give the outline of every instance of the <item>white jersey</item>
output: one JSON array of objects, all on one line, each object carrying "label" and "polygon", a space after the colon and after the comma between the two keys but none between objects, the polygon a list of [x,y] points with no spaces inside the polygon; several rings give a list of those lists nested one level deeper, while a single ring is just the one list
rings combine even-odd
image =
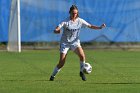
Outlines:
[{"label": "white jersey", "polygon": [[80,30],[81,28],[89,26],[91,24],[88,23],[84,20],[78,17],[74,22],[71,20],[69,19],[71,18],[67,18],[57,26],[60,28],[64,27],[63,28],[63,33],[61,39],[61,43],[67,43],[71,44],[78,41],[79,40],[79,36]]}]

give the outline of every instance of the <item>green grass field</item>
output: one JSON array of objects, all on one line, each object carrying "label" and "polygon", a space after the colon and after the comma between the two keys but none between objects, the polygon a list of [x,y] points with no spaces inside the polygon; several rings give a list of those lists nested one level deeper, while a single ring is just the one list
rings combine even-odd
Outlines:
[{"label": "green grass field", "polygon": [[136,51],[106,50],[85,50],[86,58],[87,62],[89,62],[93,67],[93,72],[90,74],[86,75],[87,79],[87,81],[82,81],[80,77],[79,76],[79,60],[77,56],[72,52],[70,51],[68,54],[65,66],[63,68],[57,75],[55,79],[55,81],[49,81],[49,78],[53,70],[53,69],[57,63],[59,58],[59,51],[57,50],[31,50],[27,51],[24,51],[20,53],[11,53],[3,51],[0,52],[0,93],[140,93],[140,51]]}]

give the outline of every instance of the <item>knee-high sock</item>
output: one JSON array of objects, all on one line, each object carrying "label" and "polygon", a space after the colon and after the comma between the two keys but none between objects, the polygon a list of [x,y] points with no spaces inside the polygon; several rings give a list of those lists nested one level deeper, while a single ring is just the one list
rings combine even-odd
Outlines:
[{"label": "knee-high sock", "polygon": [[80,70],[82,73],[82,68],[84,65],[85,61],[80,61]]},{"label": "knee-high sock", "polygon": [[60,69],[56,66],[54,69],[54,70],[51,76],[55,77],[56,75],[61,69]]}]

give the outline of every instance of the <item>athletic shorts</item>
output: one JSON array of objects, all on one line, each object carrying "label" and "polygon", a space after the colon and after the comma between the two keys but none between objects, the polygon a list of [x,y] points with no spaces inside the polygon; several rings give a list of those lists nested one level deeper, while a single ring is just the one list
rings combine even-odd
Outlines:
[{"label": "athletic shorts", "polygon": [[68,50],[70,50],[74,51],[77,47],[81,47],[79,40],[78,42],[72,43],[74,44],[62,43],[60,45],[60,52],[66,54],[67,54]]}]

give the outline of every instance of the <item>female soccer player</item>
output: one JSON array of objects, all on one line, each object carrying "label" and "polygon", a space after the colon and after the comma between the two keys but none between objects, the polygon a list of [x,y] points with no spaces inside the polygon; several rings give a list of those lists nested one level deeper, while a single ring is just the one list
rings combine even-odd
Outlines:
[{"label": "female soccer player", "polygon": [[59,62],[54,69],[53,73],[51,74],[50,81],[53,81],[56,75],[61,69],[64,65],[66,59],[67,53],[69,49],[73,50],[79,57],[80,61],[80,76],[83,81],[86,81],[86,78],[84,74],[81,70],[82,67],[85,62],[85,55],[83,50],[80,44],[79,36],[80,30],[81,28],[86,27],[93,29],[101,29],[107,26],[104,24],[102,24],[102,25],[98,27],[99,26],[92,25],[87,22],[84,20],[80,18],[79,17],[78,10],[77,6],[73,5],[70,8],[69,12],[70,16],[63,21],[58,25],[54,31],[54,33],[59,34],[61,31],[62,26],[63,28],[63,32],[60,43],[60,57]]}]

